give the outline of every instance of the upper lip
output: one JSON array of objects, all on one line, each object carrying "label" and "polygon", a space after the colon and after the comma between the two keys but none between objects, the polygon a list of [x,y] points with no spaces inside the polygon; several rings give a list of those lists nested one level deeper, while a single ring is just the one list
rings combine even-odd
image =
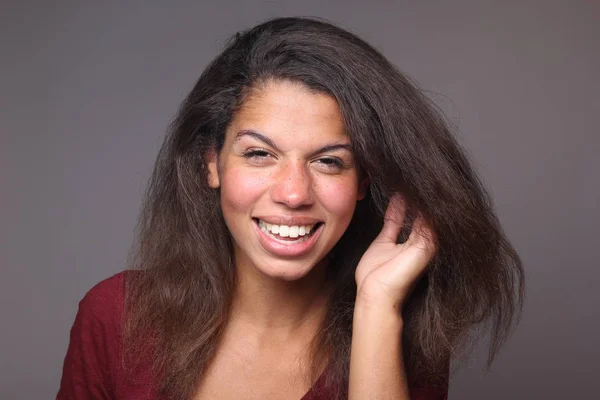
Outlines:
[{"label": "upper lip", "polygon": [[268,216],[256,216],[253,217],[267,223],[277,225],[298,226],[309,225],[313,225],[317,223],[322,222],[322,220],[313,217],[303,216]]}]

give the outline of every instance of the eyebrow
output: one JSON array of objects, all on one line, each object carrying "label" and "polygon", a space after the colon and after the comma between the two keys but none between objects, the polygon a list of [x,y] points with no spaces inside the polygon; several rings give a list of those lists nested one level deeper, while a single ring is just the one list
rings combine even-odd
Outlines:
[{"label": "eyebrow", "polygon": [[[282,152],[277,146],[271,139],[266,136],[254,131],[250,130],[243,130],[238,132],[234,140],[234,143],[240,140],[242,137],[247,136],[254,138],[260,141],[279,152]],[[313,156],[332,151],[343,149],[353,152],[353,147],[349,144],[329,144],[317,150],[310,155]]]}]

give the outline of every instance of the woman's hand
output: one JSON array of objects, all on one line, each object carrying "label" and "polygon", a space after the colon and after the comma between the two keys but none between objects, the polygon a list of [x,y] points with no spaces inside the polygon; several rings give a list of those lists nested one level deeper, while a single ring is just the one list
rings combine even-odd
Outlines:
[{"label": "woman's hand", "polygon": [[433,232],[421,215],[416,218],[408,240],[402,244],[395,242],[405,221],[406,205],[401,195],[394,195],[391,199],[385,214],[382,231],[369,247],[358,264],[355,276],[358,289],[353,319],[353,332],[351,349],[349,395],[349,400],[380,399],[410,399],[410,391],[405,371],[402,345],[401,340],[404,322],[400,311],[415,285],[424,272],[435,253]]},{"label": "woman's hand", "polygon": [[428,264],[436,253],[434,233],[421,215],[417,216],[408,239],[405,243],[397,244],[397,238],[405,221],[406,204],[401,195],[395,194],[390,200],[384,219],[384,224],[380,233],[367,250],[358,264],[355,275],[357,286],[357,305],[365,305],[374,306],[389,305],[397,309],[401,310],[406,300],[419,279],[425,271]]}]

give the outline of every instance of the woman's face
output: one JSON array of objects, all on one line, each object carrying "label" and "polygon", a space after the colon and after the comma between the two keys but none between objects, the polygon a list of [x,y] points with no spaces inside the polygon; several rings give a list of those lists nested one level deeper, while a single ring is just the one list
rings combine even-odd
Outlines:
[{"label": "woman's face", "polygon": [[209,157],[209,183],[212,188],[220,188],[222,213],[234,240],[237,265],[249,266],[270,277],[291,281],[302,278],[321,260],[325,257],[340,238],[350,223],[358,200],[364,197],[364,185],[359,183],[359,174],[337,103],[332,97],[311,91],[303,85],[287,81],[271,81],[251,93],[228,127],[223,148],[217,157]]}]

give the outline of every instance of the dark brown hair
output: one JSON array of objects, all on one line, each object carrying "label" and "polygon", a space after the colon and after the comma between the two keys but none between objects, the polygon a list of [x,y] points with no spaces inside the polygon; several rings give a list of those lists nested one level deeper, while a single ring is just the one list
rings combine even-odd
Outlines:
[{"label": "dark brown hair", "polygon": [[[489,364],[510,333],[521,309],[523,294],[523,271],[520,259],[502,231],[489,196],[439,112],[413,83],[371,46],[349,32],[321,20],[301,18],[272,19],[232,38],[222,53],[207,67],[181,106],[160,151],[143,206],[132,267],[146,272],[131,275],[127,288],[126,354],[133,355],[152,342],[152,357],[162,392],[174,398],[190,398],[214,353],[226,323],[235,283],[235,268],[232,261],[232,239],[221,214],[218,191],[208,188],[204,155],[211,149],[221,150],[227,125],[249,90],[271,79],[295,81],[337,99],[360,169],[370,176],[369,194],[358,205],[351,224],[334,249],[329,269],[333,289],[325,322],[314,341],[314,372],[323,361],[328,361],[328,382],[339,389],[342,396],[347,389],[353,308],[356,292],[354,271],[359,259],[381,228],[383,211],[391,194],[399,192],[405,196],[412,214],[422,212],[437,234],[439,251],[403,309],[405,326],[403,337],[408,379],[432,382],[447,373],[449,358],[460,354],[473,327],[490,327]],[[411,224],[407,225],[399,240],[405,238]]]}]

